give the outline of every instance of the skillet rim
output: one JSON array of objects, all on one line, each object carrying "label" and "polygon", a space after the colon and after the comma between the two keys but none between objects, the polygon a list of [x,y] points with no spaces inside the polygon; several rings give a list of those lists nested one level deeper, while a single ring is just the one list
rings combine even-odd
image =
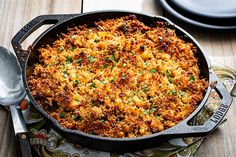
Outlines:
[{"label": "skillet rim", "polygon": [[[196,109],[187,117],[179,123],[172,127],[162,131],[153,134],[136,137],[130,138],[120,138],[104,137],[83,132],[79,130],[74,130],[65,128],[60,125],[58,121],[55,120],[55,119],[48,115],[48,113],[41,108],[35,100],[31,94],[31,93],[28,87],[27,75],[27,71],[29,56],[31,55],[31,51],[28,57],[27,57],[25,66],[23,69],[23,79],[27,94],[34,108],[45,118],[52,123],[54,129],[55,128],[59,130],[56,130],[63,134],[72,134],[82,136],[96,140],[98,140],[114,142],[135,141],[140,140],[146,140],[158,137],[159,136],[166,136],[171,135],[171,133],[177,132],[178,134],[178,129],[179,127],[185,125],[183,124],[188,125],[187,122],[193,118],[204,106],[207,100],[211,90],[210,85],[208,87],[205,93],[203,98]],[[202,56],[205,62],[205,65],[208,69],[208,83],[210,84],[211,77],[210,72],[211,70],[209,62],[207,58],[203,52],[201,47],[199,43],[188,33],[180,27],[176,25],[168,19],[164,17],[160,16],[154,16],[147,14],[130,11],[112,10],[105,10],[101,11],[96,11],[84,13],[66,20],[58,23],[53,26],[40,35],[34,42],[33,45],[35,46],[48,32],[52,31],[56,28],[60,27],[64,24],[68,23],[68,21],[72,21],[82,17],[89,16],[93,16],[97,14],[112,13],[119,13],[128,15],[132,15],[132,14],[147,18],[154,19],[155,21],[162,20],[166,22],[173,28],[170,29],[176,29],[174,30],[178,31],[184,35],[187,35],[194,44],[198,49],[198,54],[199,52],[201,57]],[[120,16],[116,16],[113,18],[118,17],[124,16],[126,15],[122,15]],[[200,69],[201,71],[201,66]]]}]

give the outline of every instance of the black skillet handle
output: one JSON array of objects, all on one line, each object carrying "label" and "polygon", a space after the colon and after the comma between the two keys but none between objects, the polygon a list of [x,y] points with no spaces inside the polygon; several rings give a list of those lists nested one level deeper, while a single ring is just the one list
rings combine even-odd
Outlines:
[{"label": "black skillet handle", "polygon": [[29,139],[28,132],[21,132],[23,133],[18,133],[16,136],[19,147],[19,152],[21,157],[32,157],[32,154],[29,142]]},{"label": "black skillet handle", "polygon": [[35,18],[25,25],[13,38],[11,42],[14,50],[16,54],[22,68],[23,69],[24,69],[25,63],[27,58],[29,54],[29,50],[23,50],[21,44],[26,38],[36,30],[43,25],[50,24],[56,24],[79,15],[80,14],[57,14],[53,15],[42,15]]},{"label": "black skillet handle", "polygon": [[172,134],[174,138],[175,137],[186,136],[192,137],[190,136],[205,136],[212,132],[221,122],[229,109],[232,102],[232,98],[229,92],[225,87],[223,84],[216,75],[216,74],[212,72],[210,75],[211,75],[211,88],[216,90],[215,91],[220,95],[221,100],[220,104],[218,108],[214,113],[208,120],[205,124],[197,126],[190,126],[186,123],[188,122],[186,120],[185,123],[179,123],[182,125],[178,125],[172,129],[169,129],[167,133],[168,134]]}]

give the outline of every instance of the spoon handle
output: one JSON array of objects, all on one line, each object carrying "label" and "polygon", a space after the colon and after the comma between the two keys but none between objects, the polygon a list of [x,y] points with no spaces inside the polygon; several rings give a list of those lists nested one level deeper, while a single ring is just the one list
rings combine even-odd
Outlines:
[{"label": "spoon handle", "polygon": [[12,118],[13,125],[16,137],[16,140],[19,147],[19,152],[21,157],[32,157],[32,155],[30,145],[28,133],[25,123],[25,121],[21,112],[17,107],[18,105],[16,104],[11,106],[10,105],[10,110]]},{"label": "spoon handle", "polygon": [[30,146],[29,141],[28,132],[21,132],[23,133],[19,133],[16,135],[18,143],[19,143],[19,150],[21,154],[21,157],[32,157],[31,149]]}]

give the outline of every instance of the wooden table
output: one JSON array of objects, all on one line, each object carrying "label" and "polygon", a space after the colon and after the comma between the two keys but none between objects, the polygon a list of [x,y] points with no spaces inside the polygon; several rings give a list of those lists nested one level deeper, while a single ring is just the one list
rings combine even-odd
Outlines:
[{"label": "wooden table", "polygon": [[[155,15],[163,15],[162,9],[155,2],[155,0],[82,0],[57,0],[16,0],[0,0],[0,45],[1,45],[13,51],[10,43],[11,39],[19,29],[36,16],[43,14],[66,13],[79,13],[97,10],[114,9],[118,9],[135,11]],[[172,18],[173,21],[185,29],[199,41],[209,59],[236,69],[236,32],[234,31],[205,30],[201,28],[197,28],[181,22]],[[235,117],[236,109],[236,102],[234,101],[227,115],[227,122],[222,125],[210,138],[206,139],[198,151],[197,156],[202,157],[232,157],[236,156],[235,149],[236,151],[236,115]],[[16,151],[16,146],[14,143],[14,133],[11,121],[11,115],[5,110],[0,108],[0,157],[17,156]],[[41,32],[48,27],[44,26],[35,33],[31,35],[29,39],[22,44],[25,49]]]}]

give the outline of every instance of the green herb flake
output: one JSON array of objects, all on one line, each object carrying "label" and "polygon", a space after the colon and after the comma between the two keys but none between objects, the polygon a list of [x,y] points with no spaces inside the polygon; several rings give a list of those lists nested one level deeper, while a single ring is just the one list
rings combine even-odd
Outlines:
[{"label": "green herb flake", "polygon": [[115,59],[115,55],[113,53],[109,59],[110,60],[116,64],[117,64],[117,61]]},{"label": "green herb flake", "polygon": [[71,35],[70,38],[72,39],[76,38],[77,35]]},{"label": "green herb flake", "polygon": [[83,58],[81,58],[79,59],[74,62],[79,63],[83,62]]},{"label": "green herb flake", "polygon": [[182,91],[180,91],[180,96],[184,96],[186,93]]},{"label": "green herb flake", "polygon": [[171,78],[168,78],[169,83],[171,83],[172,85],[173,82]]},{"label": "green herb flake", "polygon": [[154,69],[153,67],[150,71],[151,74],[155,73],[156,71],[155,67]]},{"label": "green herb flake", "polygon": [[80,102],[80,100],[76,98],[74,98],[72,99],[78,102]]},{"label": "green herb flake", "polygon": [[76,79],[74,82],[74,85],[78,85],[79,83],[78,79],[77,81]]},{"label": "green herb flake", "polygon": [[91,64],[94,60],[94,57],[93,56],[89,56],[88,59]]},{"label": "green herb flake", "polygon": [[125,67],[128,65],[125,63],[124,62],[122,66]]},{"label": "green herb flake", "polygon": [[102,65],[101,64],[100,68],[104,69],[108,67],[106,65]]},{"label": "green herb flake", "polygon": [[59,117],[61,118],[65,118],[65,114],[63,113],[64,112],[60,113]]},{"label": "green herb flake", "polygon": [[145,115],[152,113],[154,111],[151,109],[146,109],[144,112]]},{"label": "green herb flake", "polygon": [[64,78],[67,78],[69,76],[67,72],[65,70],[63,73]]},{"label": "green herb flake", "polygon": [[105,123],[107,121],[105,119],[101,119],[100,122],[101,123]]},{"label": "green herb flake", "polygon": [[184,36],[185,38],[189,38],[189,36],[185,34]]},{"label": "green herb flake", "polygon": [[115,82],[115,78],[112,78],[111,81],[113,84]]},{"label": "green herb flake", "polygon": [[60,52],[64,51],[64,46],[62,46],[59,48]]},{"label": "green herb flake", "polygon": [[93,40],[95,41],[93,42],[97,43],[101,40],[97,38]]},{"label": "green herb flake", "polygon": [[173,91],[172,89],[172,94],[176,96],[177,94],[177,90],[175,88]]},{"label": "green herb flake", "polygon": [[75,120],[78,116],[79,115],[72,115],[72,119]]},{"label": "green herb flake", "polygon": [[145,116],[146,115],[149,114],[149,110],[148,109],[144,111]]},{"label": "green herb flake", "polygon": [[170,70],[166,70],[166,75],[169,77],[173,78],[173,75],[168,71]]},{"label": "green herb flake", "polygon": [[96,88],[96,85],[93,81],[90,86],[92,88]]},{"label": "green herb flake", "polygon": [[191,75],[189,79],[190,82],[194,82],[195,80],[195,79],[193,75]]},{"label": "green herb flake", "polygon": [[158,110],[156,108],[152,108],[152,111],[155,112]]},{"label": "green herb flake", "polygon": [[122,78],[123,80],[126,79],[126,75],[123,75]]},{"label": "green herb flake", "polygon": [[171,91],[167,91],[166,94],[166,95],[170,95],[171,93]]},{"label": "green herb flake", "polygon": [[110,58],[112,61],[115,61],[115,55],[113,53]]},{"label": "green herb flake", "polygon": [[145,74],[143,73],[147,70],[144,70],[144,69],[140,71],[140,74]]},{"label": "green herb flake", "polygon": [[104,80],[100,82],[103,84],[107,84],[105,80]]},{"label": "green herb flake", "polygon": [[73,51],[77,48],[73,46],[69,49],[72,51]]},{"label": "green herb flake", "polygon": [[165,51],[163,50],[158,50],[158,52],[163,53]]},{"label": "green herb flake", "polygon": [[67,56],[66,59],[66,64],[68,64],[72,63],[73,60],[71,56]]},{"label": "green herb flake", "polygon": [[144,93],[147,93],[148,91],[148,87],[146,86],[145,85],[142,89]]}]

